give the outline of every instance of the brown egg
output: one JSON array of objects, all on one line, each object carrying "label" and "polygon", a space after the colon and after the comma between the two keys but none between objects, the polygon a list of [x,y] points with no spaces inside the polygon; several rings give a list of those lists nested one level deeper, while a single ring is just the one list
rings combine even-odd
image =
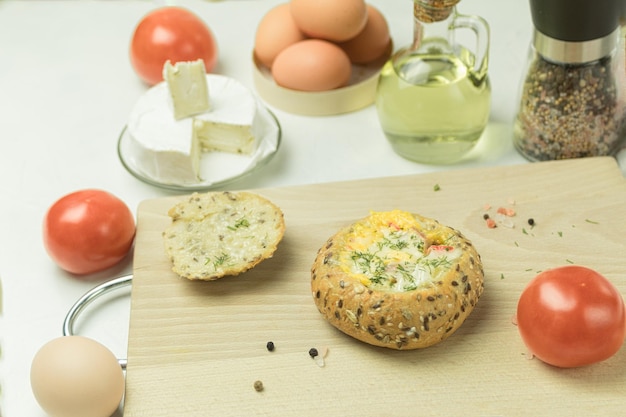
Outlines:
[{"label": "brown egg", "polygon": [[255,38],[254,53],[259,62],[270,68],[276,56],[284,49],[289,46],[306,38],[306,36],[297,26],[291,14],[289,3],[284,3],[273,8],[265,14],[258,25]]},{"label": "brown egg", "polygon": [[291,0],[290,4],[292,15],[296,23],[301,30],[310,37],[328,40],[338,42],[342,42],[354,37],[364,28],[367,20],[367,10],[365,0]]},{"label": "brown egg", "polygon": [[317,39],[307,39],[294,44],[288,47],[277,56],[272,67],[272,75],[276,83],[283,87],[295,90],[308,91],[324,91],[342,87],[348,84],[351,76],[351,63],[346,53],[338,46],[328,41]]},{"label": "brown egg", "polygon": [[391,39],[388,25],[386,20],[379,10],[369,4],[367,5],[368,17],[367,22],[363,30],[355,37],[345,42],[339,43],[339,45],[348,55],[351,61],[356,64],[366,64],[380,58],[388,50]]},{"label": "brown egg", "polygon": [[36,400],[49,415],[57,417],[110,417],[119,406],[124,393],[124,374],[113,353],[96,341],[82,336],[63,336],[50,341],[39,349],[32,361],[30,377],[32,390]]}]

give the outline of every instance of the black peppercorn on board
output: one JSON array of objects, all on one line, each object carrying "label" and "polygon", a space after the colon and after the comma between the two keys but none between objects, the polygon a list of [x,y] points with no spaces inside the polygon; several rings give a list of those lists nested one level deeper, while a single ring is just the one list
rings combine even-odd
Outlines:
[{"label": "black peppercorn on board", "polygon": [[[180,197],[147,200],[139,206],[130,317],[125,417],[206,416],[408,416],[554,416],[589,415],[621,415],[626,407],[626,347],[605,362],[579,369],[556,369],[530,357],[513,322],[517,301],[526,283],[543,269],[574,263],[590,267],[605,275],[626,296],[626,183],[613,158],[602,157],[356,181],[254,190],[283,208],[287,229],[275,255],[244,274],[211,282],[190,282],[174,274],[165,255],[161,235],[169,220],[166,212]],[[474,311],[456,333],[437,345],[422,350],[398,351],[370,346],[346,336],[325,321],[315,307],[310,289],[310,269],[317,251],[336,230],[374,211],[396,209],[413,211],[460,230],[481,253],[485,274],[485,290]],[[486,218],[497,220],[493,229]]]}]

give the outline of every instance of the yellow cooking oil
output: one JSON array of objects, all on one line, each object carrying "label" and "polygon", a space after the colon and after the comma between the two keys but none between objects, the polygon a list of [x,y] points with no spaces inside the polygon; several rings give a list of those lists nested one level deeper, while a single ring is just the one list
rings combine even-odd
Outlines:
[{"label": "yellow cooking oil", "polygon": [[430,164],[447,164],[457,162],[476,145],[488,121],[490,110],[491,93],[488,78],[485,73],[478,73],[473,69],[474,57],[467,49],[461,47],[453,52],[446,52],[434,47],[422,48],[418,51],[399,51],[382,68],[377,88],[376,105],[380,123],[385,135],[396,153],[410,160]]}]

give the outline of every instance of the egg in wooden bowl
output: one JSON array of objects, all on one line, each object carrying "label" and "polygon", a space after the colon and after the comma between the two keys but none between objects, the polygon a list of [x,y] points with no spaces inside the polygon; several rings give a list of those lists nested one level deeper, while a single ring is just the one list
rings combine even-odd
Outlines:
[{"label": "egg in wooden bowl", "polygon": [[253,54],[255,87],[262,98],[270,104],[291,113],[317,116],[344,113],[360,109],[374,102],[378,75],[381,68],[392,53],[392,42],[387,23],[381,12],[363,0],[330,1],[292,0],[274,7],[265,14],[257,27]]}]

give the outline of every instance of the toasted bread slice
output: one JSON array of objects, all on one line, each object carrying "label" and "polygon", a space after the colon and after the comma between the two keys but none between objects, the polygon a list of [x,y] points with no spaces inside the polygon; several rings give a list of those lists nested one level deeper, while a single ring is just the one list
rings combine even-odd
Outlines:
[{"label": "toasted bread slice", "polygon": [[172,263],[172,270],[180,276],[192,280],[214,280],[227,276],[237,275],[252,268],[265,259],[272,257],[284,234],[285,228],[284,217],[281,209],[264,197],[250,192],[210,192],[202,194],[195,193],[171,208],[168,214],[173,220],[163,233],[166,252]]}]

